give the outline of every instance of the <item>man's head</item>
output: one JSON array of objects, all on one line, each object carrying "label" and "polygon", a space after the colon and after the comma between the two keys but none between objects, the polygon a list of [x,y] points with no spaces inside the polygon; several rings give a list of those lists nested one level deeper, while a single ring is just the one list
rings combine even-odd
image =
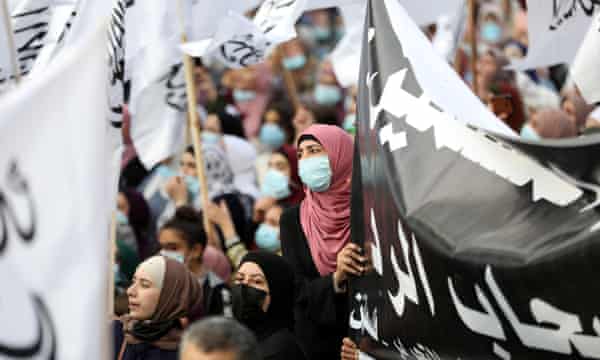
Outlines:
[{"label": "man's head", "polygon": [[257,342],[253,334],[246,328],[234,320],[220,317],[211,317],[198,322],[189,327],[183,337],[181,346],[180,356],[180,360],[260,360]]}]

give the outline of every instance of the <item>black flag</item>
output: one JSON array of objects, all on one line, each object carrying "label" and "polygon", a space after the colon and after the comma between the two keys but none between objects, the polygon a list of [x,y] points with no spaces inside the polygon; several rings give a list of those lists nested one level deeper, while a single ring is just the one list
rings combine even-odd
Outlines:
[{"label": "black flag", "polygon": [[428,90],[419,81],[415,67],[424,66],[429,60],[406,56],[405,46],[391,24],[392,19],[404,31],[418,31],[396,0],[370,0],[365,31],[359,94],[359,123],[353,194],[353,240],[361,243],[372,261],[372,271],[352,283],[350,325],[354,339],[363,351],[378,359],[600,359],[600,266],[600,216],[594,208],[595,197],[580,187],[582,176],[590,175],[591,151],[596,149],[593,140],[574,140],[563,144],[548,142],[537,145],[509,142],[478,129],[462,125],[427,98]]}]

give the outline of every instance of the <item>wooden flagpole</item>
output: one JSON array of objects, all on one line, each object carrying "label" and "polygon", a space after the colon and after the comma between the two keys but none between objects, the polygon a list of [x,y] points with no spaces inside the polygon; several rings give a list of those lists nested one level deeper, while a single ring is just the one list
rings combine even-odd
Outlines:
[{"label": "wooden flagpole", "polygon": [[471,57],[470,61],[471,69],[473,77],[473,90],[476,95],[478,95],[478,88],[477,90],[479,76],[477,68],[478,57],[477,28],[477,15],[476,11],[477,5],[477,0],[469,0],[469,27],[471,31],[470,41],[471,51]]},{"label": "wooden flagpole", "polygon": [[[189,55],[184,54],[183,58],[183,62],[185,74],[186,89],[188,113],[188,130],[191,134],[198,180],[200,184],[200,191],[202,208],[205,209],[210,200],[208,194],[207,182],[205,172],[204,159],[201,144],[201,133],[199,115],[196,109],[196,88],[194,78],[194,71],[192,59]],[[181,43],[187,42],[187,37],[185,33],[185,19],[183,13],[182,0],[178,0],[177,3],[180,25],[181,25]],[[203,216],[204,228],[208,239],[213,238],[213,229],[207,216]]]},{"label": "wooden flagpole", "polygon": [[12,69],[14,76],[16,84],[19,84],[21,80],[21,76],[18,65],[16,49],[13,36],[12,20],[10,16],[8,7],[7,0],[0,0],[2,9],[3,16],[5,25],[5,29],[8,41],[8,46],[10,54]]}]

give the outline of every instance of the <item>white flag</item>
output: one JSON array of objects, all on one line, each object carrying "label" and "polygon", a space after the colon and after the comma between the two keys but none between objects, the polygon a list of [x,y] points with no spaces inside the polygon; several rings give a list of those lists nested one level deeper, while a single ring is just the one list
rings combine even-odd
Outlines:
[{"label": "white flag", "polygon": [[197,0],[193,1],[191,12],[188,8],[186,13],[192,15],[186,21],[188,32],[188,38],[192,41],[197,41],[212,38],[224,17],[231,11],[235,13],[242,14],[258,6],[261,2],[261,0]]},{"label": "white flag", "polygon": [[11,14],[14,38],[18,64],[21,75],[27,75],[32,69],[41,50],[45,45],[48,33],[52,13],[51,0],[26,0],[19,2]]},{"label": "white flag", "polygon": [[10,44],[14,44],[13,32],[12,27],[12,23],[10,20],[8,6],[0,0],[0,93],[8,88],[14,76],[14,68],[16,63],[15,50]]},{"label": "white flag", "polygon": [[240,14],[230,11],[225,19],[221,21],[212,39],[184,44],[181,48],[187,54],[197,57],[213,54],[225,65],[232,68],[240,68],[257,64],[264,61],[277,45],[296,37],[295,24],[305,9],[307,0],[266,0],[260,7],[252,22]]},{"label": "white flag", "polygon": [[[419,26],[429,25],[430,24],[435,23],[439,16],[441,15],[454,13],[463,0],[443,0],[432,2],[429,5],[420,0],[397,0],[403,5],[410,16]],[[365,0],[308,0],[306,11],[313,10],[321,8],[340,7],[340,8],[351,5],[362,5],[366,7],[367,1]]]},{"label": "white flag", "polygon": [[590,2],[586,1],[540,0],[527,0],[527,6],[529,46],[526,58],[512,61],[512,68],[519,70],[533,69],[562,63],[571,64],[580,46],[591,23],[593,15],[598,12],[599,7]]},{"label": "white flag", "polygon": [[61,0],[59,1],[55,1],[51,10],[51,17],[49,25],[48,33],[45,38],[43,47],[42,47],[30,74],[35,77],[37,73],[42,72],[60,49],[60,42],[63,41],[76,15],[77,1],[75,0]]},{"label": "white flag", "polygon": [[[130,134],[140,159],[146,168],[150,168],[175,153],[181,143],[185,124],[186,99],[182,63],[182,56],[177,47],[180,35],[170,28],[169,21],[177,21],[168,17],[169,11],[167,2],[152,0],[145,1],[117,0],[113,8],[109,32],[109,57],[110,71],[108,79],[109,107],[108,117],[115,126],[121,126],[123,114],[122,104],[128,103],[131,120]],[[82,23],[78,20],[73,27]]]},{"label": "white flag", "polygon": [[339,42],[334,50],[329,56],[331,62],[338,82],[344,87],[349,87],[358,83],[360,63],[360,56],[362,47],[363,33],[366,11],[366,3],[345,6],[340,8],[346,30],[344,36]]},{"label": "white flag", "polygon": [[599,61],[600,57],[600,12],[593,21],[582,45],[579,51],[571,69],[571,76],[581,92],[582,95],[586,101],[591,104],[600,102],[600,65]]},{"label": "white flag", "polygon": [[109,212],[115,196],[109,185],[112,179],[110,171],[111,142],[115,131],[108,124],[104,115],[106,104],[105,84],[106,78],[106,23],[98,12],[98,21],[87,26],[95,29],[92,37],[65,52],[38,77],[32,78],[0,101],[0,221],[0,279],[3,289],[0,294],[0,358],[55,359],[77,360],[84,359],[98,360],[108,358],[107,289]]}]

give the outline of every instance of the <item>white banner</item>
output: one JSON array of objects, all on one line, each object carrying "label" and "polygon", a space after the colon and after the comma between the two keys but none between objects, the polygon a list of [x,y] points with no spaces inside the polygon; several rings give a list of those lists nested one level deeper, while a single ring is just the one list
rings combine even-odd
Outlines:
[{"label": "white banner", "polygon": [[42,73],[8,94],[0,102],[0,227],[0,330],[0,359],[59,359],[72,360],[108,358],[107,300],[108,246],[109,213],[115,198],[111,188],[111,141],[119,133],[108,125],[105,117],[106,97],[105,91],[106,71],[106,24],[97,21],[87,26],[95,29],[92,37],[87,37],[80,47],[68,49]]},{"label": "white banner", "polygon": [[513,60],[512,67],[518,70],[532,69],[564,63],[568,64],[572,62],[591,23],[593,14],[598,12],[599,7],[595,5],[595,1],[531,0],[527,0],[528,14],[529,47],[526,58],[519,60]]},{"label": "white banner", "polygon": [[591,104],[600,102],[600,65],[599,61],[600,57],[600,12],[592,23],[583,43],[579,51],[571,69],[571,76],[581,92],[582,95],[586,101]]}]

